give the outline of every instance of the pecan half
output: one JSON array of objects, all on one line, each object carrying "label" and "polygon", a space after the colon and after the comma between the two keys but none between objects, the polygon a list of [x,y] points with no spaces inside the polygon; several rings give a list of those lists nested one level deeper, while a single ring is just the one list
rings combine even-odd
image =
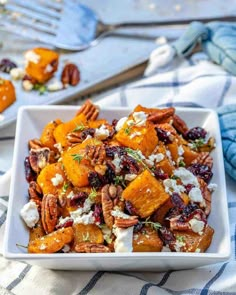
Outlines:
[{"label": "pecan half", "polygon": [[73,146],[74,145],[80,143],[82,143],[81,133],[77,132],[72,132],[68,133],[66,137],[69,144]]},{"label": "pecan half", "polygon": [[175,114],[173,117],[173,125],[176,130],[181,134],[184,135],[189,129],[185,122],[177,115]]},{"label": "pecan half", "polygon": [[207,216],[210,214],[211,208],[211,193],[207,186],[207,184],[204,180],[199,177],[198,176],[198,180],[202,194],[203,197],[205,202],[204,202],[200,204],[200,208],[204,211]]},{"label": "pecan half", "polygon": [[39,139],[36,138],[34,139],[29,140],[28,144],[29,146],[29,150],[31,149],[38,150],[36,149],[41,149],[43,146]]},{"label": "pecan half", "polygon": [[38,182],[32,181],[31,181],[29,185],[28,191],[30,200],[37,200],[41,201],[41,200],[43,196],[42,191],[40,187],[37,183]]},{"label": "pecan half", "polygon": [[106,157],[106,153],[105,149],[103,145],[99,145],[101,146],[87,146],[86,149],[86,158],[88,158],[93,166],[98,165],[103,165]]},{"label": "pecan half", "polygon": [[155,112],[151,113],[148,117],[148,120],[154,123],[162,123],[166,121],[166,120],[171,118],[174,114],[175,113],[175,109],[173,107],[169,107],[171,108],[160,109]]},{"label": "pecan half", "polygon": [[57,202],[57,198],[55,195],[51,194],[47,194],[43,196],[42,203],[41,215],[42,217],[42,224],[44,229],[47,234],[53,232],[57,223]]},{"label": "pecan half", "polygon": [[129,219],[119,218],[115,218],[115,226],[121,228],[126,228],[136,225],[138,222],[138,216],[130,216],[130,218]]},{"label": "pecan half", "polygon": [[96,120],[97,116],[98,118],[99,112],[99,108],[93,104],[90,100],[87,100],[81,107],[77,113],[76,115],[78,115],[82,113],[84,114],[87,120]]},{"label": "pecan half", "polygon": [[66,64],[62,72],[61,77],[61,82],[65,85],[70,85],[75,86],[79,83],[80,79],[80,72],[78,68],[75,64],[69,63],[70,64]]},{"label": "pecan half", "polygon": [[108,228],[112,229],[114,222],[114,218],[111,213],[111,212],[113,209],[113,202],[109,193],[109,186],[108,184],[104,186],[101,191],[101,195],[102,207],[104,219],[105,222],[108,227]]},{"label": "pecan half", "polygon": [[111,252],[109,248],[104,245],[94,243],[84,242],[85,243],[80,243],[75,246],[75,251],[79,253],[107,253]]},{"label": "pecan half", "polygon": [[195,164],[200,163],[198,164],[207,165],[211,170],[213,166],[213,159],[210,155],[209,152],[200,152],[196,159],[194,159],[191,163],[191,164]]},{"label": "pecan half", "polygon": [[30,150],[29,161],[32,168],[36,173],[40,172],[40,170],[44,168],[49,162],[50,156],[50,149],[48,148],[41,148],[39,149],[32,149]]}]

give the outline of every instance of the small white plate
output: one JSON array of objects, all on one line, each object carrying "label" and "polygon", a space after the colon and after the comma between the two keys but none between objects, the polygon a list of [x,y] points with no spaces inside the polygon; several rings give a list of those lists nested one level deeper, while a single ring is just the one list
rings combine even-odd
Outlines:
[{"label": "small white plate", "polygon": [[[24,159],[28,153],[27,143],[29,139],[39,137],[44,126],[48,122],[56,118],[67,120],[74,116],[78,108],[71,106],[40,106],[36,107],[25,107],[21,108],[18,115],[12,174],[12,177],[9,202],[4,245],[4,256],[9,259],[21,260],[47,268],[55,269],[80,270],[124,270],[141,271],[145,270],[154,271],[158,271],[170,269],[183,269],[196,267],[219,262],[227,260],[230,255],[230,238],[227,203],[224,167],[222,152],[220,132],[217,114],[212,110],[208,109],[176,108],[176,112],[186,121],[189,127],[200,126],[204,127],[216,140],[216,147],[212,154],[214,162],[212,183],[217,183],[218,189],[213,193],[212,202],[212,211],[208,220],[209,224],[214,228],[215,232],[212,243],[206,253],[176,253],[172,252],[150,253],[107,253],[81,254],[77,253],[65,254],[28,254],[24,248],[17,247],[16,244],[27,245],[29,238],[29,233],[20,216],[20,210],[28,200],[27,190],[28,184],[25,179],[24,170]],[[101,110],[100,117],[108,119],[110,121],[115,118],[120,118],[127,115],[131,110],[127,108],[110,108]]]}]

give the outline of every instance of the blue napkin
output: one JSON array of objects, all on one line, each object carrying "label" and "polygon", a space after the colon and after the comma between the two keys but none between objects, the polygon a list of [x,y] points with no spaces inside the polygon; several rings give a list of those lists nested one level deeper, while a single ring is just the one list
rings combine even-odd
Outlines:
[{"label": "blue napkin", "polygon": [[219,108],[218,109],[218,113],[221,131],[223,147],[223,150],[225,162],[225,169],[228,174],[234,179],[236,180],[236,104],[234,105],[226,105]]},{"label": "blue napkin", "polygon": [[232,74],[236,76],[236,23],[216,22],[211,22],[206,25],[200,22],[192,22],[188,27],[184,34],[175,42],[173,43],[173,47],[175,48],[178,55],[186,56],[190,54],[198,43],[200,43],[204,52],[206,52],[210,59],[216,63],[220,65],[226,70]]}]

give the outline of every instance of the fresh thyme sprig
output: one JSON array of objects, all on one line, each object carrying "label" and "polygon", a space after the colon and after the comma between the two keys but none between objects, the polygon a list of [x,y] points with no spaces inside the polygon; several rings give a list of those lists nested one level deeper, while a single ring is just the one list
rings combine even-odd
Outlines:
[{"label": "fresh thyme sprig", "polygon": [[80,163],[83,158],[84,157],[80,154],[74,154],[70,155],[74,158],[72,159],[76,161],[79,163],[80,165]]},{"label": "fresh thyme sprig", "polygon": [[69,188],[69,183],[64,182],[62,189],[62,192],[65,193],[66,193],[68,186]]},{"label": "fresh thyme sprig", "polygon": [[148,225],[153,229],[157,231],[158,229],[162,227],[162,225],[160,223],[156,222],[154,222],[146,220],[147,221],[143,221],[142,224],[147,225]]},{"label": "fresh thyme sprig", "polygon": [[85,130],[86,126],[82,123],[80,125],[76,124],[76,127],[71,131],[74,132],[81,131]]},{"label": "fresh thyme sprig", "polygon": [[126,135],[130,135],[131,131],[130,127],[128,127],[124,129],[124,131]]},{"label": "fresh thyme sprig", "polygon": [[194,141],[190,143],[190,145],[191,149],[195,150],[199,150],[197,149],[201,147],[205,144],[205,140],[204,138],[200,138],[198,139],[197,139]]},{"label": "fresh thyme sprig", "polygon": [[97,192],[95,188],[92,188],[90,194],[89,192],[89,196],[87,197],[89,197],[91,201],[95,201],[94,200],[97,196],[98,193]]},{"label": "fresh thyme sprig", "polygon": [[136,151],[130,148],[127,148],[125,149],[128,155],[134,159],[139,163],[146,169],[151,173],[152,173],[151,169],[149,168],[143,160],[143,159],[139,153],[139,151]]},{"label": "fresh thyme sprig", "polygon": [[124,177],[120,175],[121,176],[118,175],[116,176],[115,176],[114,180],[114,184],[117,185],[121,185],[122,187],[126,187],[126,185]]}]

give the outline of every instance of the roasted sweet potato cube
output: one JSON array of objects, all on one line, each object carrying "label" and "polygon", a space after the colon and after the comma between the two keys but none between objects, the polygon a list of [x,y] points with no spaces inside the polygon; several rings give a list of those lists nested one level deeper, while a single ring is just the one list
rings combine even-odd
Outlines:
[{"label": "roasted sweet potato cube", "polygon": [[37,179],[37,183],[38,183],[42,190],[43,194],[55,194],[59,191],[60,191],[63,186],[64,182],[67,180],[66,176],[62,168],[62,163],[58,162],[46,166],[46,167],[42,169]]},{"label": "roasted sweet potato cube", "polygon": [[72,227],[66,227],[68,228],[63,228],[53,232],[49,234],[29,242],[28,248],[28,252],[31,253],[54,253],[58,251],[64,247],[64,245],[69,243],[73,240],[74,234]]},{"label": "roasted sweet potato cube", "polygon": [[74,235],[74,246],[79,243],[84,242],[88,242],[92,243],[103,244],[104,240],[103,235],[101,230],[97,225],[93,224],[75,224],[73,225]]},{"label": "roasted sweet potato cube", "polygon": [[56,143],[53,133],[56,127],[60,124],[62,124],[61,120],[59,119],[55,119],[57,120],[54,120],[45,125],[44,129],[43,130],[41,135],[40,140],[43,146],[45,146],[56,152],[57,152],[57,148],[54,146]]},{"label": "roasted sweet potato cube", "polygon": [[35,48],[32,50],[30,50],[25,53],[25,58],[27,62],[26,68],[25,70],[28,75],[33,78],[38,82],[40,83],[44,83],[49,80],[57,69],[59,56],[55,51],[45,48]]},{"label": "roasted sweet potato cube", "polygon": [[104,119],[98,119],[100,120],[90,121],[89,121],[88,125],[89,123],[89,128],[99,128],[101,125],[108,124],[108,121]]},{"label": "roasted sweet potato cube", "polygon": [[136,233],[134,233],[133,240],[133,252],[159,252],[162,250],[163,244],[156,231],[147,226],[146,226],[142,228],[140,232]]},{"label": "roasted sweet potato cube", "polygon": [[87,120],[84,114],[80,114],[69,121],[61,124],[56,127],[53,133],[56,142],[61,144],[62,148],[68,147],[69,145],[68,141],[67,140],[67,135],[71,132],[81,132],[81,130],[87,126],[88,126]]},{"label": "roasted sweet potato cube", "polygon": [[12,104],[16,101],[16,97],[15,90],[14,86],[11,81],[0,78],[0,113],[2,112]]},{"label": "roasted sweet potato cube", "polygon": [[67,176],[74,186],[80,187],[84,187],[88,185],[89,184],[88,177],[89,172],[93,171],[93,167],[90,165],[90,161],[85,158],[87,157],[84,157],[86,149],[86,146],[93,145],[98,145],[102,144],[101,142],[95,139],[89,139],[80,144],[79,144],[75,146],[63,153],[62,157],[62,161]]},{"label": "roasted sweet potato cube", "polygon": [[[156,146],[158,142],[158,138],[153,124],[149,122],[146,122],[145,126],[135,127],[137,126],[128,126],[126,122],[121,129],[118,132],[116,136],[116,140],[123,145],[124,145],[135,150],[139,150],[147,157],[152,153]],[[131,121],[132,117],[128,119]]]},{"label": "roasted sweet potato cube", "polygon": [[175,231],[173,232],[177,240],[181,240],[181,242],[185,245],[181,247],[181,251],[184,252],[204,252],[207,250],[211,243],[213,237],[214,231],[209,225],[207,225],[204,230],[203,234],[193,233],[195,232]]},{"label": "roasted sweet potato cube", "polygon": [[184,152],[183,156],[185,164],[187,165],[185,166],[190,166],[193,160],[194,160],[198,157],[198,153],[190,149],[191,148],[186,145],[182,145]]},{"label": "roasted sweet potato cube", "polygon": [[137,211],[139,216],[143,218],[150,216],[150,215],[171,197],[166,193],[162,184],[147,170],[145,170],[132,181],[126,188],[122,193],[122,197],[126,200],[130,201]]},{"label": "roasted sweet potato cube", "polygon": [[45,232],[43,228],[41,220],[39,220],[33,228],[30,228],[30,236],[29,240],[30,242],[36,239],[38,239],[44,236],[45,234]]},{"label": "roasted sweet potato cube", "polygon": [[170,161],[166,154],[167,151],[165,146],[163,142],[159,141],[158,146],[156,152],[157,153],[161,153],[166,156],[165,157],[162,161],[158,162],[157,167],[161,168],[164,172],[165,173],[166,173],[170,176],[172,175],[175,168]]}]

